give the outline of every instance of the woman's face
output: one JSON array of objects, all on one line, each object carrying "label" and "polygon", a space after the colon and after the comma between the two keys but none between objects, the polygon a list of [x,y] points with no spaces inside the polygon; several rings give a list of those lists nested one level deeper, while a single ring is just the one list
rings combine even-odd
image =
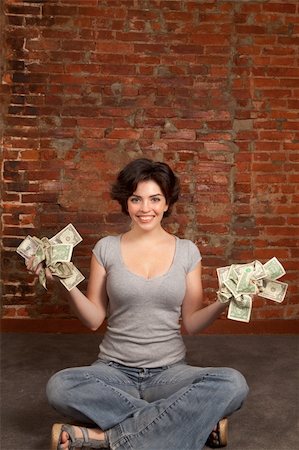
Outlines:
[{"label": "woman's face", "polygon": [[164,195],[159,185],[154,180],[146,180],[138,183],[137,187],[133,194],[128,199],[128,212],[131,219],[133,227],[137,227],[149,231],[160,225],[164,213],[168,208]]}]

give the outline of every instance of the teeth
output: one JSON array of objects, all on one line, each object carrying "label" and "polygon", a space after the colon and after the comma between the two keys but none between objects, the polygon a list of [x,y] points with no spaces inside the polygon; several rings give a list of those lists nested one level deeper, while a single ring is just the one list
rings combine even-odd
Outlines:
[{"label": "teeth", "polygon": [[147,222],[151,220],[152,218],[152,216],[139,216],[139,219],[142,221]]}]

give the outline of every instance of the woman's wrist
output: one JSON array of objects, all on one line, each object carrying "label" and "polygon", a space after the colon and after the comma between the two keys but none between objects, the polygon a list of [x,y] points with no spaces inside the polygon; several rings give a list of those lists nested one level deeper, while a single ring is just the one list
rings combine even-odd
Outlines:
[{"label": "woman's wrist", "polygon": [[227,308],[230,302],[230,301],[225,302],[225,303],[220,301],[218,297],[216,298],[216,302],[218,305],[220,310],[223,311]]}]

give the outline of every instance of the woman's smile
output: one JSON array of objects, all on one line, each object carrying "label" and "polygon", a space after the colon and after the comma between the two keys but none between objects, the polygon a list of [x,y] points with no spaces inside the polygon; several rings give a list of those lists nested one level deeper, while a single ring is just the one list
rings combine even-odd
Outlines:
[{"label": "woman's smile", "polygon": [[138,215],[136,216],[140,219],[139,220],[146,223],[151,221],[155,216],[153,215]]}]

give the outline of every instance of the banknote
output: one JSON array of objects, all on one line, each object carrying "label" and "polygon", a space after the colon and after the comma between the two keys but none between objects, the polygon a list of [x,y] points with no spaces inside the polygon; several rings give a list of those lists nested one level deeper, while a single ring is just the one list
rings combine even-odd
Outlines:
[{"label": "banknote", "polygon": [[19,254],[26,260],[35,255],[37,249],[39,245],[39,244],[36,239],[35,239],[29,235],[21,242],[21,243],[16,250],[18,254]]},{"label": "banknote", "polygon": [[247,269],[251,269],[250,270],[252,274],[254,271],[255,266],[255,262],[250,262],[252,263],[238,264],[233,265],[235,273],[237,274],[237,278],[238,277]]},{"label": "banknote", "polygon": [[251,313],[252,307],[252,300],[250,296],[249,295],[247,296],[243,296],[242,306],[240,308],[240,304],[235,302],[230,302],[228,312],[228,316],[227,314],[228,319],[235,320],[248,323],[250,320]]},{"label": "banknote", "polygon": [[248,263],[243,264],[235,265],[234,270],[237,274],[239,276],[248,268],[252,270],[253,278],[257,280],[265,277],[266,275],[263,265],[260,261],[256,260],[254,262]]},{"label": "banknote", "polygon": [[231,292],[234,297],[238,296],[237,285],[237,284],[233,279],[227,278],[223,283],[226,288]]},{"label": "banknote", "polygon": [[240,272],[239,270],[239,278],[237,284],[237,292],[241,294],[254,294],[258,292],[257,288],[253,282],[251,280],[252,277],[254,272],[254,267],[253,265],[249,265],[244,267]]},{"label": "banknote", "polygon": [[254,271],[253,275],[256,280],[258,280],[262,279],[266,277],[266,273],[263,265],[260,261],[256,260],[254,263]]},{"label": "banknote", "polygon": [[75,247],[76,245],[82,241],[82,238],[74,226],[70,223],[49,240],[52,244],[71,244]]},{"label": "banknote", "polygon": [[230,266],[224,266],[226,267],[221,267],[216,269],[217,273],[218,280],[219,286],[222,286],[225,279],[226,279],[229,272]]},{"label": "banknote", "polygon": [[83,240],[83,239],[72,224],[69,224],[49,240],[45,237],[40,239],[34,236],[27,236],[18,247],[17,251],[23,258],[27,259],[34,256],[33,267],[37,267],[42,262],[42,267],[39,273],[39,281],[46,289],[46,279],[45,268],[48,267],[53,275],[57,276],[65,287],[70,290],[85,279],[82,274],[74,265],[71,261],[73,247]]},{"label": "banknote", "polygon": [[58,262],[70,262],[72,257],[73,245],[71,244],[55,244],[50,247],[51,255],[51,264],[55,264]]},{"label": "banknote", "polygon": [[281,282],[278,281],[265,279],[263,284],[263,288],[261,292],[259,292],[259,296],[272,300],[279,303],[283,302],[284,299],[287,291],[288,285],[287,283]]},{"label": "banknote", "polygon": [[245,308],[247,305],[248,301],[248,297],[252,298],[250,294],[242,294],[234,298],[234,301],[238,307],[243,308]]},{"label": "banknote", "polygon": [[229,269],[227,276],[227,280],[228,279],[232,280],[237,283],[238,279],[238,275],[237,271],[238,265],[234,264],[232,264]]},{"label": "banknote", "polygon": [[218,299],[221,303],[226,303],[231,300],[232,296],[232,293],[224,286],[223,285],[219,291],[217,291],[217,295]]},{"label": "banknote", "polygon": [[72,289],[84,280],[85,278],[81,272],[73,265],[72,271],[72,275],[70,277],[66,278],[60,278],[60,281],[68,291],[72,290]]},{"label": "banknote", "polygon": [[274,301],[280,303],[284,300],[287,290],[288,284],[276,280],[286,273],[283,267],[275,256],[264,264],[257,260],[250,263],[242,264],[235,264],[217,269],[217,273],[219,284],[219,290],[217,293],[218,300],[223,303],[230,302],[227,318],[239,321],[249,322],[252,308],[252,298],[256,293],[260,296]]},{"label": "banknote", "polygon": [[46,259],[45,249],[44,249],[42,245],[38,245],[37,249],[36,250],[33,264],[35,268],[42,262]]},{"label": "banknote", "polygon": [[266,262],[263,266],[265,271],[266,277],[267,278],[272,280],[276,280],[282,276],[286,273],[282,265],[275,256],[273,258]]}]

